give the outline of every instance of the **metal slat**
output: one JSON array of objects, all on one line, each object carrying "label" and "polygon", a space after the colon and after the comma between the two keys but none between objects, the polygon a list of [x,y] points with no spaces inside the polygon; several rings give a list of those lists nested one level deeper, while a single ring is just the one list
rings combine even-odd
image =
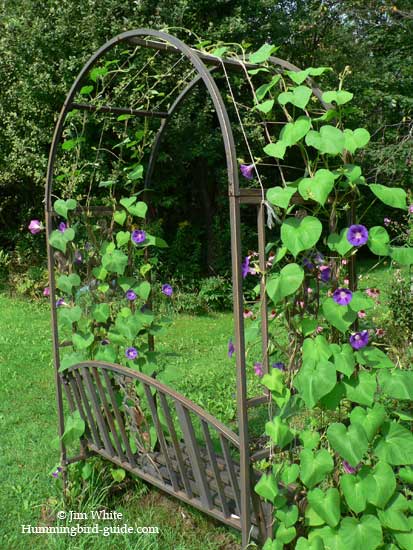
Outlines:
[{"label": "metal slat", "polygon": [[94,418],[90,406],[89,401],[84,390],[83,383],[82,379],[78,370],[74,370],[73,372],[76,380],[76,384],[83,403],[85,408],[88,420],[88,423],[90,427],[92,435],[92,439],[95,445],[99,448],[103,445],[101,441],[98,433],[96,429],[95,419]]},{"label": "metal slat", "polygon": [[209,431],[209,427],[207,423],[203,420],[201,420],[201,424],[204,437],[206,445],[208,456],[212,467],[215,480],[217,487],[218,492],[221,503],[222,510],[226,518],[230,515],[224,491],[216,458],[211,438]]},{"label": "metal slat", "polygon": [[134,116],[143,117],[167,118],[169,113],[161,111],[138,110],[130,108],[124,107],[115,107],[104,105],[99,106],[97,105],[80,103],[72,102],[68,108],[73,109],[85,110],[95,112],[104,112],[118,114],[129,114]]},{"label": "metal slat", "polygon": [[104,419],[100,410],[100,407],[95,390],[91,376],[87,367],[82,368],[82,374],[86,382],[89,393],[98,425],[105,449],[112,456],[116,455],[115,454]]},{"label": "metal slat", "polygon": [[205,467],[201,459],[191,419],[188,411],[179,402],[175,402],[175,405],[180,423],[182,428],[187,449],[195,479],[200,491],[200,497],[202,504],[210,510],[213,506],[213,504],[209,488],[204,469]]},{"label": "metal slat", "polygon": [[100,398],[110,430],[112,434],[113,439],[118,455],[122,461],[126,460],[125,454],[123,452],[116,428],[113,421],[113,416],[110,410],[108,402],[105,395],[105,392],[100,379],[99,374],[96,368],[92,368],[92,374],[96,384]]},{"label": "metal slat", "polygon": [[116,397],[113,390],[110,378],[106,371],[103,368],[102,372],[105,380],[105,384],[109,394],[112,406],[116,419],[121,435],[122,441],[125,448],[127,457],[130,464],[135,468],[136,465],[127,435],[122,417],[117,404]]},{"label": "metal slat", "polygon": [[184,487],[185,491],[190,499],[193,495],[190,484],[187,474],[186,468],[180,446],[167,401],[165,395],[161,392],[158,393],[160,400],[161,406],[166,420],[169,432],[171,438],[176,459],[178,467]]},{"label": "metal slat", "polygon": [[151,413],[154,424],[160,444],[163,455],[164,454],[169,475],[170,480],[175,491],[179,489],[176,477],[168,452],[168,450],[163,432],[162,426],[160,422],[157,410],[156,405],[151,392],[151,388],[147,385],[143,384],[144,389]]},{"label": "metal slat", "polygon": [[[233,462],[230,453],[227,440],[225,438],[221,433],[219,436],[224,457],[232,488],[234,492],[235,498],[235,502],[238,515],[241,516],[240,492],[237,477],[234,468]],[[249,505],[245,511],[248,513]]]}]

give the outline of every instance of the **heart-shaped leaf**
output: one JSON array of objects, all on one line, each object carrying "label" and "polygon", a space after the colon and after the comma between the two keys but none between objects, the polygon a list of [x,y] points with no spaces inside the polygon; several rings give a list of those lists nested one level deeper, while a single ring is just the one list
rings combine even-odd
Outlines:
[{"label": "heart-shaped leaf", "polygon": [[374,400],[374,396],[377,390],[377,385],[376,376],[369,372],[360,372],[357,377],[352,377],[349,379],[343,379],[343,383],[345,387],[347,398],[351,401],[358,403],[362,405],[371,406]]},{"label": "heart-shaped leaf", "polygon": [[389,187],[379,184],[370,184],[370,188],[375,195],[385,204],[392,207],[401,209],[406,211],[407,207],[407,195],[405,190],[401,188],[393,187]]},{"label": "heart-shaped leaf", "polygon": [[321,538],[317,536],[310,541],[307,539],[303,537],[299,538],[295,547],[295,550],[325,550],[325,547],[323,542]]},{"label": "heart-shaped leaf", "polygon": [[335,302],[333,298],[329,297],[323,302],[322,309],[325,317],[328,322],[343,333],[346,333],[351,324],[356,320],[357,316],[357,312],[352,310],[349,305],[345,306],[340,305]]},{"label": "heart-shaped leaf", "polygon": [[299,192],[304,199],[307,200],[311,199],[324,206],[327,199],[334,186],[335,175],[331,171],[324,169],[318,169],[312,178],[303,178],[300,182],[298,188]]},{"label": "heart-shaped leaf", "polygon": [[134,180],[142,179],[144,170],[143,165],[138,164],[138,165],[135,166],[131,172],[129,172],[127,176],[129,180],[136,181]]},{"label": "heart-shaped leaf", "polygon": [[336,452],[352,466],[355,467],[359,464],[368,448],[368,441],[367,436],[362,427],[356,424],[351,425],[347,428],[343,423],[332,423],[327,430],[327,437],[329,442]]},{"label": "heart-shaped leaf", "polygon": [[358,406],[353,409],[350,414],[350,418],[351,424],[359,424],[365,430],[368,440],[372,441],[377,432],[386,419],[386,412],[384,407],[376,403],[373,408],[365,409]]},{"label": "heart-shaped leaf", "polygon": [[296,536],[296,529],[293,527],[286,527],[284,523],[281,523],[277,529],[275,535],[275,540],[282,543],[283,544],[289,544]]},{"label": "heart-shaped leaf", "polygon": [[82,334],[78,333],[74,333],[72,336],[72,341],[74,346],[77,350],[81,350],[85,349],[89,347],[93,344],[94,340],[94,335],[91,333]]},{"label": "heart-shaped leaf", "polygon": [[340,501],[340,496],[338,490],[335,488],[330,488],[325,492],[318,488],[317,488],[307,492],[307,498],[308,502],[319,516],[331,527],[336,527],[341,519]]},{"label": "heart-shaped leaf", "polygon": [[293,187],[275,187],[267,190],[267,200],[271,203],[282,208],[286,209],[289,205],[291,199],[297,190]]},{"label": "heart-shaped leaf", "polygon": [[289,465],[285,465],[282,472],[281,477],[281,481],[287,485],[295,482],[298,477],[299,473],[299,468],[298,464],[291,464]]},{"label": "heart-shaped leaf", "polygon": [[344,135],[344,144],[346,150],[353,154],[358,148],[364,147],[369,143],[370,139],[370,134],[365,128],[359,128],[355,130],[345,129],[343,133]]},{"label": "heart-shaped leaf", "polygon": [[66,219],[67,219],[68,211],[76,209],[77,204],[76,200],[72,199],[62,200],[63,199],[59,199],[54,202],[54,209],[57,214],[62,217]]},{"label": "heart-shaped leaf", "polygon": [[280,79],[280,75],[275,75],[271,80],[270,82],[262,85],[258,88],[257,89],[255,93],[258,101],[262,101],[268,92],[278,83]]},{"label": "heart-shaped leaf", "polygon": [[396,531],[408,532],[411,531],[408,519],[404,513],[409,510],[409,504],[406,498],[400,493],[396,493],[391,499],[384,510],[378,510],[378,516],[383,526],[383,527]]},{"label": "heart-shaped leaf", "polygon": [[375,454],[383,461],[393,465],[408,465],[412,464],[413,448],[413,436],[411,431],[396,422],[389,422],[384,424],[381,430],[382,437],[377,442],[374,449]]},{"label": "heart-shaped leaf", "polygon": [[322,223],[316,218],[311,216],[307,216],[301,219],[295,218],[289,218],[281,225],[281,239],[283,243],[287,248],[295,257],[302,251],[311,249],[318,241],[321,235],[322,229]]},{"label": "heart-shaped leaf", "polygon": [[354,353],[352,347],[348,344],[344,344],[341,346],[337,344],[330,344],[330,347],[333,353],[334,361],[334,365],[336,370],[344,374],[349,377],[353,374],[355,365],[355,358]]},{"label": "heart-shaped leaf", "polygon": [[327,395],[336,385],[336,372],[333,364],[324,360],[317,362],[313,360],[308,360],[301,368],[294,380],[294,385],[308,408],[313,408],[323,396]]},{"label": "heart-shaped leaf", "polygon": [[65,354],[62,359],[60,365],[59,372],[62,372],[72,366],[80,363],[85,360],[85,353],[83,352],[73,352],[69,354]]},{"label": "heart-shaped leaf", "polygon": [[55,230],[51,232],[49,239],[50,244],[52,247],[57,249],[64,253],[66,253],[67,244],[73,240],[75,236],[75,231],[71,228],[67,228],[65,231]]},{"label": "heart-shaped leaf", "polygon": [[112,272],[121,275],[123,275],[127,265],[128,261],[128,257],[121,251],[116,249],[103,255],[102,260],[102,265],[108,272]]},{"label": "heart-shaped leaf", "polygon": [[272,474],[263,474],[254,488],[255,492],[263,498],[270,501],[270,502],[274,502],[276,497],[279,493],[279,488],[275,476]]},{"label": "heart-shaped leaf", "polygon": [[385,395],[391,398],[401,400],[413,400],[413,371],[403,371],[395,369],[391,371],[385,370],[380,371],[379,376],[379,383]]},{"label": "heart-shaped leaf", "polygon": [[299,86],[292,89],[292,91],[282,92],[278,97],[278,102],[282,105],[286,105],[288,102],[304,110],[309,101],[312,94],[311,88],[304,86]]},{"label": "heart-shaped leaf", "polygon": [[367,486],[365,480],[369,472],[369,468],[363,467],[357,475],[353,474],[346,474],[341,476],[340,481],[340,485],[347,504],[352,511],[358,514],[365,510],[367,503]]},{"label": "heart-shaped leaf", "polygon": [[336,155],[340,154],[343,152],[345,144],[345,138],[343,132],[334,126],[326,125],[321,127],[319,132],[312,130],[308,132],[305,140],[307,145],[311,146],[325,154]]},{"label": "heart-shaped leaf", "polygon": [[394,537],[396,541],[399,546],[392,549],[385,549],[388,550],[399,550],[399,547],[403,550],[413,550],[413,540],[412,536],[413,530],[413,516],[408,517],[408,521],[410,532],[406,533],[401,533],[395,532]]},{"label": "heart-shaped leaf", "polygon": [[310,449],[304,449],[300,454],[300,477],[305,486],[309,488],[312,488],[324,479],[326,475],[332,471],[334,467],[334,463],[332,457],[324,448],[314,454]]},{"label": "heart-shaped leaf", "polygon": [[311,125],[311,121],[308,117],[302,116],[304,117],[298,117],[295,122],[290,122],[285,125],[280,133],[280,140],[288,146],[292,146],[302,139],[309,132]]},{"label": "heart-shaped leaf", "polygon": [[106,322],[110,315],[110,308],[108,304],[106,303],[102,303],[95,306],[94,307],[92,313],[92,317],[98,322]]},{"label": "heart-shaped leaf", "polygon": [[287,528],[293,526],[297,522],[298,518],[298,509],[296,505],[293,505],[289,507],[285,506],[284,508],[278,509],[275,513],[276,518],[282,522]]},{"label": "heart-shaped leaf", "polygon": [[390,252],[390,248],[389,244],[390,240],[390,236],[385,228],[380,226],[375,226],[369,229],[368,238],[367,244],[370,250],[375,254],[381,256],[387,256]]},{"label": "heart-shaped leaf", "polygon": [[78,442],[79,438],[84,434],[85,430],[85,423],[81,416],[79,411],[75,410],[73,413],[68,415],[65,420],[65,430],[62,436],[62,442],[67,446]]},{"label": "heart-shaped leaf", "polygon": [[289,427],[279,416],[275,416],[273,420],[266,423],[265,426],[265,432],[272,440],[275,445],[281,449],[289,445],[294,438],[294,435],[289,428]]},{"label": "heart-shaped leaf", "polygon": [[254,108],[265,114],[268,114],[272,109],[274,105],[274,101],[273,99],[269,99],[265,101],[256,105],[255,106]]},{"label": "heart-shaped leaf", "polygon": [[249,55],[249,61],[254,64],[258,64],[267,61],[272,54],[279,48],[275,46],[267,43],[263,44],[257,51]]},{"label": "heart-shaped leaf", "polygon": [[280,140],[275,143],[271,143],[265,146],[263,150],[269,156],[276,158],[283,159],[286,151],[286,147],[287,147],[286,143]]},{"label": "heart-shaped leaf", "polygon": [[72,290],[72,288],[80,285],[81,281],[79,275],[73,273],[68,276],[66,275],[60,275],[57,280],[57,287],[61,290],[66,294],[70,294]]},{"label": "heart-shaped leaf", "polygon": [[306,338],[303,343],[302,353],[303,355],[303,362],[305,363],[308,361],[314,360],[316,362],[323,360],[328,360],[332,354],[332,350],[330,345],[327,341],[325,337],[321,335],[318,335],[314,338]]},{"label": "heart-shaped leaf", "polygon": [[305,430],[301,432],[299,437],[303,444],[304,449],[305,448],[313,449],[318,446],[320,440],[320,436],[318,432],[309,430]]},{"label": "heart-shaped leaf", "polygon": [[342,520],[339,531],[339,535],[342,543],[342,550],[374,550],[381,545],[383,538],[381,525],[379,520],[374,515],[364,515],[358,520],[351,517],[347,517]]},{"label": "heart-shaped leaf", "polygon": [[372,471],[365,479],[367,501],[379,508],[383,509],[395,492],[396,486],[396,479],[392,468],[384,462],[378,462]]},{"label": "heart-shaped leaf", "polygon": [[278,303],[287,296],[295,293],[302,283],[304,279],[304,270],[297,264],[293,263],[287,265],[281,269],[280,273],[271,277],[267,282],[267,286],[266,287],[268,295],[274,303]]},{"label": "heart-shaped leaf", "polygon": [[103,345],[105,346],[100,346],[96,354],[95,359],[99,361],[104,361],[106,362],[115,363],[117,358],[117,352],[116,350],[113,346],[109,345]]},{"label": "heart-shaped leaf", "polygon": [[269,373],[264,375],[261,380],[261,383],[271,391],[276,393],[281,394],[285,388],[284,375],[280,370],[273,368]]},{"label": "heart-shaped leaf", "polygon": [[58,309],[58,317],[59,325],[64,326],[71,327],[73,323],[77,322],[81,319],[82,311],[78,305],[74,307],[66,307]]},{"label": "heart-shaped leaf", "polygon": [[120,225],[123,226],[126,220],[127,215],[125,211],[123,210],[117,210],[119,211],[115,211],[113,217],[115,222]]},{"label": "heart-shaped leaf", "polygon": [[129,243],[130,239],[130,232],[126,231],[118,231],[116,234],[116,238],[117,246],[120,247],[124,245]]},{"label": "heart-shaped leaf", "polygon": [[330,234],[327,240],[327,244],[330,250],[338,252],[342,256],[346,255],[352,248],[352,247],[347,238],[348,227],[341,230],[340,234],[334,233]]},{"label": "heart-shaped leaf", "polygon": [[142,281],[136,289],[136,291],[140,298],[141,298],[146,301],[148,298],[151,291],[151,286],[149,282],[145,281]]},{"label": "heart-shaped leaf", "polygon": [[390,255],[393,261],[397,262],[401,265],[413,265],[413,247],[390,247]]},{"label": "heart-shaped leaf", "polygon": [[338,90],[336,91],[327,91],[323,93],[322,98],[326,103],[330,103],[334,102],[338,105],[342,105],[350,101],[353,97],[353,93],[343,90]]}]

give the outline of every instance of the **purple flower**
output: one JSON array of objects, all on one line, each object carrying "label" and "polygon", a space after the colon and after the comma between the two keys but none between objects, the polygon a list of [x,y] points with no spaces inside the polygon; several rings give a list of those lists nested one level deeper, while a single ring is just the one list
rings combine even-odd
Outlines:
[{"label": "purple flower", "polygon": [[59,222],[58,230],[63,233],[64,232],[65,232],[67,228],[67,224],[65,222],[61,222],[60,224]]},{"label": "purple flower", "polygon": [[102,339],[100,343],[101,343],[102,346],[109,345],[110,343],[109,339],[105,338],[103,339]]},{"label": "purple flower", "polygon": [[413,204],[411,204],[410,206],[409,204],[408,211],[411,215],[412,213],[413,215]]},{"label": "purple flower", "polygon": [[367,242],[368,238],[368,231],[366,227],[359,224],[349,226],[347,233],[347,239],[349,243],[356,247],[362,246]]},{"label": "purple flower", "polygon": [[43,296],[47,296],[46,297],[50,296],[50,289],[49,287],[45,287],[43,291]]},{"label": "purple flower", "polygon": [[369,334],[367,330],[363,330],[363,331],[355,333],[351,335],[349,340],[352,347],[357,350],[362,348],[364,347],[368,344],[369,340]]},{"label": "purple flower", "polygon": [[228,346],[228,357],[231,358],[232,358],[232,356],[235,352],[235,348],[233,344],[232,339],[229,339]]},{"label": "purple flower", "polygon": [[330,280],[331,272],[331,268],[328,266],[323,266],[323,265],[319,267],[320,273],[320,277],[322,282],[327,282]]},{"label": "purple flower", "polygon": [[258,362],[257,361],[254,365],[254,371],[255,375],[259,376],[259,377],[263,376],[264,373],[263,372],[262,363]]},{"label": "purple flower", "polygon": [[242,264],[242,277],[244,278],[249,274],[255,275],[256,273],[256,271],[250,267],[250,256],[246,256],[243,263]]},{"label": "purple flower", "polygon": [[251,180],[254,178],[254,164],[246,165],[241,163],[240,168],[241,173],[246,179]]},{"label": "purple flower", "polygon": [[64,302],[64,298],[61,298],[56,301],[56,307],[60,307],[66,305],[67,305],[65,301]]},{"label": "purple flower", "polygon": [[338,305],[345,306],[349,304],[351,302],[352,298],[352,291],[348,289],[344,288],[338,288],[334,291],[333,295],[333,299]]},{"label": "purple flower", "polygon": [[134,301],[136,298],[137,297],[135,292],[131,289],[130,289],[126,292],[125,297],[130,301]]},{"label": "purple flower", "polygon": [[324,261],[324,255],[319,252],[317,252],[314,257],[314,262],[318,265],[322,264]]},{"label": "purple flower", "polygon": [[163,284],[161,290],[163,294],[169,297],[171,297],[173,293],[173,289],[171,285],[167,284]]},{"label": "purple flower", "polygon": [[386,217],[385,217],[383,221],[384,225],[386,226],[390,225],[391,221],[391,219],[390,219]]},{"label": "purple flower", "polygon": [[252,318],[254,314],[252,313],[254,312],[248,309],[246,309],[245,311],[244,309],[243,315],[244,319],[251,318]]},{"label": "purple flower", "polygon": [[29,225],[28,227],[29,231],[33,234],[36,234],[40,232],[43,228],[43,227],[42,223],[38,220],[34,219],[35,220],[31,220]]},{"label": "purple flower", "polygon": [[74,263],[79,264],[81,264],[83,260],[83,258],[81,252],[78,250],[77,249],[74,253]]},{"label": "purple flower", "polygon": [[145,231],[141,230],[134,230],[131,235],[131,237],[132,241],[136,244],[140,244],[144,242],[146,239],[146,235]]},{"label": "purple flower", "polygon": [[305,267],[310,270],[312,270],[314,267],[314,265],[308,258],[304,257],[302,262],[304,266]]},{"label": "purple flower", "polygon": [[62,468],[61,467],[57,467],[56,471],[52,472],[52,476],[57,479],[59,475],[59,474],[62,470]]},{"label": "purple flower", "polygon": [[138,352],[136,348],[132,347],[130,347],[125,351],[125,355],[128,359],[133,360],[138,356]]},{"label": "purple flower", "polygon": [[281,371],[284,371],[285,369],[285,364],[282,362],[276,362],[271,365],[272,368],[275,368]]},{"label": "purple flower", "polygon": [[352,467],[347,461],[343,460],[342,462],[342,466],[345,473],[350,474],[355,474],[357,471],[357,467],[355,468]]}]

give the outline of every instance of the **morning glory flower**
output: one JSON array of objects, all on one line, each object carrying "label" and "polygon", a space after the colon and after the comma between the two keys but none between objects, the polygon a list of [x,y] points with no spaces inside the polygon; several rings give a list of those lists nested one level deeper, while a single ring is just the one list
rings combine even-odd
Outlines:
[{"label": "morning glory flower", "polygon": [[272,368],[275,368],[281,371],[284,371],[285,369],[285,364],[282,362],[276,362],[271,365]]},{"label": "morning glory flower", "polygon": [[167,284],[163,284],[161,290],[163,294],[169,297],[171,297],[173,293],[173,289],[171,285]]},{"label": "morning glory flower", "polygon": [[56,307],[60,307],[66,305],[67,305],[65,301],[64,302],[64,298],[61,298],[56,301]]},{"label": "morning glory flower", "polygon": [[100,343],[102,346],[109,345],[110,343],[109,339],[105,338],[103,339],[102,339]]},{"label": "morning glory flower", "polygon": [[323,265],[319,267],[320,273],[320,277],[322,282],[328,282],[330,279],[331,272],[331,268],[328,266]]},{"label": "morning glory flower", "polygon": [[242,277],[245,278],[248,274],[255,275],[256,273],[256,271],[250,267],[250,256],[246,256],[243,263],[242,264]]},{"label": "morning glory flower", "polygon": [[125,293],[125,297],[130,301],[134,301],[136,298],[137,297],[135,292],[131,289],[130,289]]},{"label": "morning glory flower", "polygon": [[29,231],[33,234],[36,234],[40,232],[43,228],[43,227],[42,223],[38,220],[34,219],[35,220],[31,220],[29,225],[28,226]]},{"label": "morning glory flower", "polygon": [[356,247],[362,246],[367,242],[368,238],[368,231],[366,227],[359,224],[349,226],[347,233],[347,239],[349,243]]},{"label": "morning glory flower", "polygon": [[241,173],[246,179],[251,180],[254,178],[254,164],[246,165],[241,163],[240,168]]},{"label": "morning glory flower", "polygon": [[235,352],[235,348],[233,344],[232,339],[230,339],[228,343],[228,357],[231,358],[232,358],[232,356]]},{"label": "morning glory flower", "polygon": [[83,258],[81,252],[79,250],[75,250],[74,255],[74,263],[79,264],[81,264],[83,260]]},{"label": "morning glory flower", "polygon": [[257,361],[254,365],[254,371],[255,375],[259,376],[259,377],[263,376],[264,373],[263,372],[262,363],[258,362]]},{"label": "morning glory flower", "polygon": [[411,204],[410,206],[409,204],[408,211],[411,215],[412,213],[413,215],[413,204]]},{"label": "morning glory flower", "polygon": [[60,224],[59,222],[58,230],[63,233],[64,232],[65,232],[67,228],[67,224],[65,222],[61,222]]},{"label": "morning glory flower", "polygon": [[46,297],[50,296],[50,289],[49,287],[45,287],[43,291],[43,296],[47,296]]},{"label": "morning glory flower", "polygon": [[342,462],[342,466],[345,473],[350,474],[354,474],[357,472],[357,468],[353,468],[347,461],[343,460]]},{"label": "morning glory flower", "polygon": [[141,230],[134,230],[131,235],[131,237],[132,241],[136,244],[140,244],[144,242],[146,239],[146,235],[145,231]]},{"label": "morning glory flower", "polygon": [[132,347],[130,347],[125,351],[125,355],[127,359],[133,360],[138,356],[138,352],[136,348]]},{"label": "morning glory flower", "polygon": [[351,302],[352,298],[352,291],[346,288],[338,288],[334,291],[333,295],[333,299],[337,304],[342,306],[346,306]]},{"label": "morning glory flower", "polygon": [[307,269],[312,270],[314,268],[314,264],[306,257],[304,257],[302,261],[303,264]]},{"label": "morning glory flower", "polygon": [[59,474],[62,470],[62,468],[61,467],[57,467],[56,471],[52,472],[52,475],[54,478],[58,478]]},{"label": "morning glory flower", "polygon": [[352,347],[357,350],[362,348],[366,346],[368,344],[369,340],[369,334],[367,330],[364,330],[360,332],[357,332],[351,335],[349,340]]}]

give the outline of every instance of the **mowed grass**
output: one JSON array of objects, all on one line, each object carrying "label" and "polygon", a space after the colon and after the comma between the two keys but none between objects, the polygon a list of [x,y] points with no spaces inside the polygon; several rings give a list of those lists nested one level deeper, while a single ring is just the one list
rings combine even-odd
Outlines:
[{"label": "mowed grass", "polygon": [[[159,527],[159,534],[143,536],[135,535],[114,535],[107,537],[92,535],[77,536],[21,534],[21,524],[56,525],[55,513],[61,507],[61,495],[50,474],[58,461],[58,453],[50,446],[57,433],[57,422],[51,349],[49,308],[46,303],[15,299],[2,292],[0,299],[0,547],[5,550],[22,548],[79,549],[87,548],[153,550],[228,550],[240,548],[239,535],[189,507],[138,481],[109,497],[91,499],[79,509],[72,505],[74,510],[90,512],[98,504],[106,504],[112,509],[123,513],[122,524]],[[157,348],[161,353],[165,374],[160,373],[160,378],[236,429],[235,384],[235,360],[227,357],[228,340],[233,334],[232,313],[193,317],[184,315],[173,318],[167,332],[157,339]],[[369,271],[373,262],[366,262],[363,266],[359,288],[378,287],[382,292],[381,304],[376,313],[378,320],[386,315],[386,297],[392,283],[392,273],[386,265],[381,265],[374,273]],[[248,358],[249,395],[259,392],[259,384],[251,368],[259,353],[253,350]]]}]

